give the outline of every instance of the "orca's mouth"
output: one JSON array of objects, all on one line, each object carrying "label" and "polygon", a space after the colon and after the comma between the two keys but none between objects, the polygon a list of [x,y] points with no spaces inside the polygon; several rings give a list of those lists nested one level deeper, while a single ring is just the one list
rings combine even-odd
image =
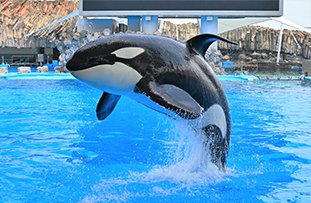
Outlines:
[{"label": "orca's mouth", "polygon": [[78,64],[73,58],[69,60],[66,64],[67,71],[68,69],[70,72],[75,71],[81,70],[85,69],[85,64],[81,63]]},{"label": "orca's mouth", "polygon": [[98,65],[102,64],[102,63],[94,58],[95,59],[88,59],[83,57],[77,58],[79,57],[73,57],[67,62],[66,67],[70,72],[84,70]]}]

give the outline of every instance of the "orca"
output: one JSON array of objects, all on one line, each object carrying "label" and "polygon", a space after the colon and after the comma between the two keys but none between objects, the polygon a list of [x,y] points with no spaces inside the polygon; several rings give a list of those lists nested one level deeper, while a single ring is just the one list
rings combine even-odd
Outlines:
[{"label": "orca", "polygon": [[102,96],[99,101],[96,110],[98,119],[103,120],[111,114],[116,106],[121,96],[127,96],[150,108],[170,116],[176,116],[196,123],[197,128],[205,133],[206,137],[205,145],[211,152],[211,161],[218,167],[224,170],[229,149],[231,129],[231,122],[229,106],[223,89],[215,74],[204,58],[206,51],[213,42],[220,40],[232,44],[236,43],[216,35],[210,34],[203,34],[195,36],[184,43],[170,38],[157,35],[133,34],[116,34],[108,36],[87,44],[76,51],[67,63],[66,67],[74,77],[90,85],[103,91]]}]

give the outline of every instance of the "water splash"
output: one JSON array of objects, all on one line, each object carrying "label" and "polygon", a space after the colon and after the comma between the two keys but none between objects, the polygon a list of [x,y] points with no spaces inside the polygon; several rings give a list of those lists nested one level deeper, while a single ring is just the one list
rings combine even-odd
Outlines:
[{"label": "water splash", "polygon": [[58,40],[56,46],[59,52],[60,52],[59,60],[60,66],[64,69],[66,64],[75,52],[80,48],[88,43],[93,42],[106,36],[107,36],[107,34],[103,32],[96,32],[94,33],[86,31],[81,31],[83,32],[77,32],[72,36],[68,36],[64,39]]},{"label": "water splash", "polygon": [[196,191],[200,191],[204,188],[208,188],[210,184],[215,184],[226,180],[226,174],[218,169],[210,160],[210,156],[207,149],[204,145],[205,135],[196,132],[184,121],[168,121],[170,125],[161,125],[168,127],[169,131],[167,140],[163,143],[169,148],[165,157],[165,164],[149,166],[145,171],[129,171],[127,176],[123,177],[119,177],[101,180],[101,182],[92,188],[92,193],[83,198],[80,202],[99,202],[112,201],[123,202],[131,200],[140,201],[147,200],[155,197],[172,198],[177,195],[183,194],[189,197],[195,195]]},{"label": "water splash", "polygon": [[187,185],[196,184],[207,184],[211,182],[215,182],[223,177],[224,173],[218,170],[218,169],[210,160],[210,156],[209,151],[206,147],[204,143],[206,139],[204,134],[200,132],[195,132],[186,122],[182,121],[175,121],[172,126],[170,134],[173,144],[175,140],[175,145],[172,145],[169,153],[167,156],[167,161],[165,166],[156,166],[152,168],[148,173],[142,174],[146,179],[151,181],[160,180],[164,181],[168,180],[173,182],[187,184]]}]

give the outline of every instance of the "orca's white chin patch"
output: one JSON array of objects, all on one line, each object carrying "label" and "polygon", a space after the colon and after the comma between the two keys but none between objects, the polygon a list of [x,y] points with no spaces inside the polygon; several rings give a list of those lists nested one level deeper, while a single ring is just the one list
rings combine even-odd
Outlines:
[{"label": "orca's white chin patch", "polygon": [[130,93],[134,90],[135,86],[142,77],[136,70],[120,62],[116,62],[115,64],[111,65],[99,65],[89,68],[83,70],[75,71],[71,72],[73,76],[96,88],[113,94],[117,94],[121,95]]}]

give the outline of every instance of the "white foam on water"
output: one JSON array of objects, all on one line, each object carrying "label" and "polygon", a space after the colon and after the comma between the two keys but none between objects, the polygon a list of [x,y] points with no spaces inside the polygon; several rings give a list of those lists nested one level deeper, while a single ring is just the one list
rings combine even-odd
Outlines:
[{"label": "white foam on water", "polygon": [[165,166],[155,166],[149,171],[142,175],[144,176],[146,180],[153,181],[171,181],[177,183],[181,183],[190,185],[193,184],[195,185],[200,184],[207,184],[222,179],[224,173],[218,170],[218,169],[210,160],[210,156],[209,151],[204,144],[206,138],[204,134],[199,132],[196,132],[189,126],[183,121],[173,121],[169,134],[172,140],[176,142],[176,145],[171,146],[171,150],[167,156],[167,162]]},{"label": "white foam on water", "polygon": [[109,201],[124,202],[128,201],[161,197],[188,193],[186,194],[191,195],[202,188],[208,188],[209,185],[218,183],[227,180],[226,174],[218,169],[210,160],[210,156],[207,149],[204,144],[205,139],[205,135],[194,131],[188,124],[183,121],[174,121],[167,125],[162,126],[168,126],[168,132],[165,136],[169,136],[166,143],[169,148],[166,157],[165,165],[159,165],[151,166],[149,170],[142,172],[133,171],[129,173],[128,177],[124,177],[108,179],[103,180],[92,188],[93,192],[82,199],[81,202],[104,202]]}]

